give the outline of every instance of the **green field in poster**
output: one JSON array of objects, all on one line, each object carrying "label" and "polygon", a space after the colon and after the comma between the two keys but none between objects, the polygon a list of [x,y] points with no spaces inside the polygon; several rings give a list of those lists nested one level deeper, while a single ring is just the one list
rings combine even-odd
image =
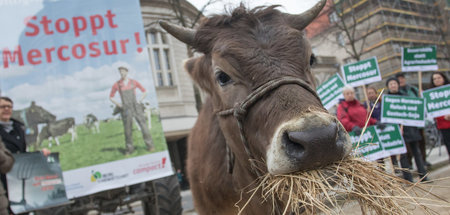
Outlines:
[{"label": "green field in poster", "polygon": [[[45,147],[49,149],[53,152],[60,152],[60,163],[63,171],[71,170],[81,167],[89,166],[132,157],[148,154],[147,149],[138,126],[133,123],[133,139],[135,150],[132,154],[126,155],[125,141],[123,125],[122,121],[118,119],[110,119],[110,120],[100,122],[100,133],[94,133],[83,125],[76,125],[77,138],[72,142],[72,138],[70,133],[64,135],[59,138],[60,145],[56,145],[55,141],[44,140],[39,148],[40,149]],[[166,142],[163,133],[161,124],[158,115],[152,114],[151,118],[152,120],[150,131],[155,147],[153,152],[157,152],[167,150]],[[89,155],[87,156],[79,156],[81,155]]]}]

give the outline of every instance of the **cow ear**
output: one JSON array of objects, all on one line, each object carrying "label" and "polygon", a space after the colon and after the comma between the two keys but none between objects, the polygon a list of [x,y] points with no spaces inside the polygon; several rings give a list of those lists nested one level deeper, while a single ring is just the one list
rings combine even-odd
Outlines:
[{"label": "cow ear", "polygon": [[210,66],[207,62],[204,56],[200,57],[190,58],[184,62],[184,67],[193,80],[201,89],[205,91],[209,94],[211,95],[213,87],[214,79],[213,81],[211,73],[207,71],[210,71]]}]

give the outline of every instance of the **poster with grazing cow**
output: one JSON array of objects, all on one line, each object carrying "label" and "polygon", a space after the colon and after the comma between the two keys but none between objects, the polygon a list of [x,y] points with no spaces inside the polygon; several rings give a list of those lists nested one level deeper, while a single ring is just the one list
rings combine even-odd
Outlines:
[{"label": "poster with grazing cow", "polygon": [[[90,1],[86,0],[75,1],[65,0],[34,0],[32,1],[5,1],[0,8],[0,27],[5,33],[0,41],[0,85],[1,95],[9,97],[14,101],[13,118],[23,124],[28,151],[36,151],[45,148],[60,154],[60,162],[69,198],[76,196],[82,196],[108,189],[164,177],[173,173],[159,115],[158,106],[153,77],[151,72],[139,1],[105,0]],[[97,180],[91,180],[92,172],[99,172],[108,177]]]}]

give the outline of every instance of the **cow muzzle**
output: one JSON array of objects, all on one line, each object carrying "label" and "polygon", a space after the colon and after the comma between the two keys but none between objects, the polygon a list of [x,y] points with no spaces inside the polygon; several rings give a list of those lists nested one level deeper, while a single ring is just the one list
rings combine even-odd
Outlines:
[{"label": "cow muzzle", "polygon": [[274,174],[281,174],[314,169],[328,165],[343,158],[351,152],[351,142],[349,136],[338,120],[332,115],[322,112],[309,112],[299,118],[291,120],[279,126],[272,140],[267,153],[267,164],[269,173]]}]

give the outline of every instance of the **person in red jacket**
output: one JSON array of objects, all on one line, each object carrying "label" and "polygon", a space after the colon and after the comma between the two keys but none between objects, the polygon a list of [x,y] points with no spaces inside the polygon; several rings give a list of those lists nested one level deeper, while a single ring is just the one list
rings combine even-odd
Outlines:
[{"label": "person in red jacket", "polygon": [[[450,159],[450,113],[447,114],[443,116],[437,117],[435,119],[437,127],[441,132],[442,133],[443,141],[446,146],[449,156],[449,161]],[[433,88],[443,86],[449,84],[448,78],[443,73],[439,72],[433,72],[431,78],[430,82],[431,82]]]},{"label": "person in red jacket", "polygon": [[[345,86],[343,89],[344,100],[340,102],[337,111],[337,117],[344,127],[347,132],[353,131],[358,135],[360,134],[366,122],[368,115],[367,111],[364,107],[355,97],[355,91],[353,87],[349,86]],[[377,120],[373,118],[369,118],[368,126],[376,124]]]}]

